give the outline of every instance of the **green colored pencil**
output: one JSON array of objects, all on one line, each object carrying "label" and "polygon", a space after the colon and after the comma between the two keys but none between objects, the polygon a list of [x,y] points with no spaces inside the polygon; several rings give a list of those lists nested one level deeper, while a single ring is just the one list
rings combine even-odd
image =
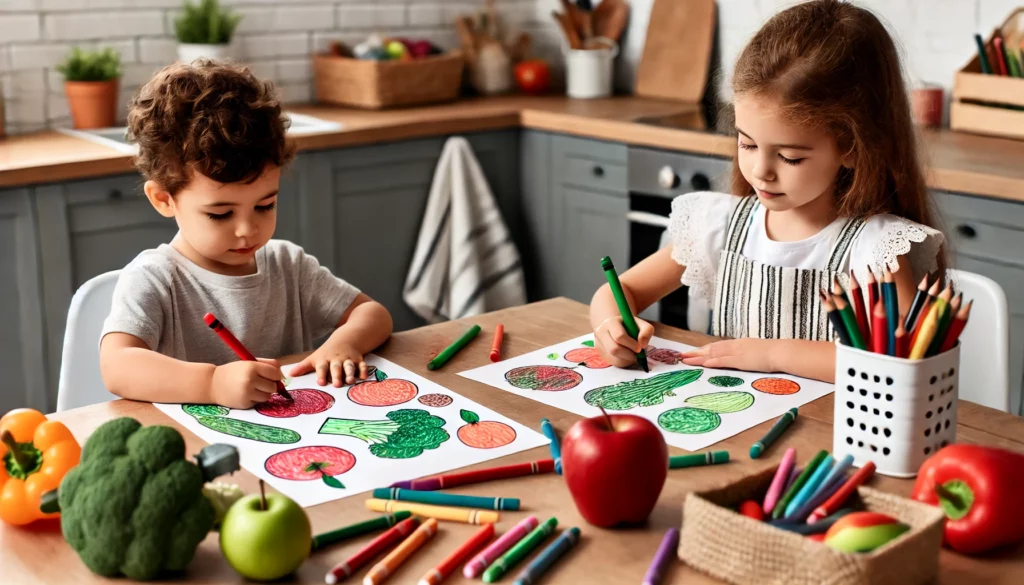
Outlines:
[{"label": "green colored pencil", "polygon": [[836,308],[845,324],[851,345],[858,349],[865,350],[866,346],[863,335],[857,322],[855,314],[850,304],[845,300],[843,296],[834,295],[833,298]]},{"label": "green colored pencil", "polygon": [[390,527],[411,516],[411,512],[405,511],[401,511],[344,527],[315,536],[312,540],[311,550],[316,551],[337,542],[374,531]]},{"label": "green colored pencil", "polygon": [[483,582],[492,583],[501,579],[504,574],[527,556],[547,538],[557,527],[558,521],[556,517],[551,517],[532,531],[491,564],[483,574]]},{"label": "green colored pencil", "polygon": [[462,335],[462,336],[434,357],[428,364],[428,370],[435,370],[441,367],[480,333],[481,329],[479,325],[474,325]]},{"label": "green colored pencil", "polygon": [[686,455],[671,456],[669,459],[669,469],[674,469],[717,464],[729,462],[729,451],[709,451],[705,453],[698,453]]},{"label": "green colored pencil", "polygon": [[827,450],[820,450],[814,457],[804,468],[803,470],[783,496],[777,503],[772,512],[772,519],[778,519],[782,517],[786,508],[803,486],[813,474],[815,470],[828,454]]},{"label": "green colored pencil", "polygon": [[515,511],[519,510],[520,500],[516,498],[486,497],[452,494],[435,491],[421,491],[388,487],[373,490],[373,497],[379,499],[405,501],[437,505]]}]

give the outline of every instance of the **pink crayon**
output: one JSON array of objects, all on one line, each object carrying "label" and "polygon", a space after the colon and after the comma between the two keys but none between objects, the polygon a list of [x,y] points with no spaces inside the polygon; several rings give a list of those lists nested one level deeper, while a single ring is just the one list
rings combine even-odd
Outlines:
[{"label": "pink crayon", "polygon": [[508,549],[538,526],[538,519],[532,515],[517,524],[480,553],[471,559],[463,568],[463,573],[466,578],[472,579],[478,576],[495,560]]},{"label": "pink crayon", "polygon": [[762,508],[766,514],[770,514],[781,496],[795,464],[796,451],[793,447],[786,450],[765,497]]}]

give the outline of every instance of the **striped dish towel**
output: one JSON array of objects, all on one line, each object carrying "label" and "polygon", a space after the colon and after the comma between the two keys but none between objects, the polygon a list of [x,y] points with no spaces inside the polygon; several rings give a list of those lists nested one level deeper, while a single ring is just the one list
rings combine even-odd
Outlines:
[{"label": "striped dish towel", "polygon": [[453,136],[445,144],[435,172],[412,263],[408,272],[403,297],[408,306],[429,322],[457,319],[526,303],[524,276],[519,254],[478,162],[467,139]]}]

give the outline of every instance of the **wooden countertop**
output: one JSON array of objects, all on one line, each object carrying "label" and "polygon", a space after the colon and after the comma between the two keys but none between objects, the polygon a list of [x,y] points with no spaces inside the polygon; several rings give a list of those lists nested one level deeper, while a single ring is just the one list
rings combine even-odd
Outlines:
[{"label": "wooden countertop", "polygon": [[[543,97],[508,96],[463,100],[453,103],[396,110],[371,111],[325,106],[297,106],[288,109],[343,124],[341,131],[295,137],[299,150],[323,149],[446,134],[522,127],[643,146],[728,157],[732,155],[732,138],[709,133],[673,129],[638,123],[636,119],[692,112],[692,105],[627,96],[596,100],[574,100],[559,96]],[[925,132],[923,136],[929,168],[929,185],[934,188],[1024,202],[1024,141],[985,137],[943,130]],[[0,188],[102,176],[131,171],[130,157],[106,147],[51,131],[0,139]]]},{"label": "wooden countertop", "polygon": [[[579,516],[559,475],[547,474],[453,489],[458,493],[523,498],[524,512],[503,514],[498,529],[504,532],[528,512],[542,519],[556,515],[562,528],[579,525],[583,535],[580,544],[545,578],[544,583],[583,583],[602,585],[639,582],[666,529],[681,525],[681,501],[689,491],[710,488],[778,465],[784,446],[797,448],[802,461],[821,448],[831,449],[833,404],[831,394],[800,408],[800,417],[765,457],[752,461],[746,454],[751,444],[765,433],[774,421],[767,422],[713,446],[731,451],[734,460],[728,464],[672,471],[647,527],[612,531],[590,527]],[[425,366],[432,354],[465,329],[467,320],[455,321],[395,334],[380,355],[534,429],[547,416],[562,436],[579,416],[463,378],[456,373],[488,363],[487,346],[481,340],[459,354],[442,371],[428,372]],[[0,566],[4,567],[3,583],[106,583],[89,572],[63,540],[56,526],[22,530],[0,524]],[[500,322],[507,325],[506,356],[520,355],[588,332],[586,306],[563,298],[471,318],[487,329]],[[1018,583],[1024,568],[1024,545],[984,558],[972,558],[942,551],[939,584],[985,583],[991,585]],[[64,421],[81,442],[99,425],[118,416],[133,416],[144,424],[170,424],[183,433],[190,455],[204,446],[204,442],[149,404],[120,400],[55,414],[53,418]],[[958,441],[993,445],[1024,452],[1024,429],[1019,418],[968,402],[960,402],[958,428]],[[471,526],[444,522],[439,534],[401,568],[389,583],[413,583],[476,530]],[[220,555],[216,534],[211,534],[201,545],[185,576],[178,583],[242,583]],[[308,508],[314,534],[375,516],[365,509],[361,495]],[[298,582],[321,583],[327,570],[362,547],[372,536],[363,537],[318,551],[298,570]],[[665,584],[707,585],[719,583],[676,562],[669,568]],[[869,485],[904,496],[910,493],[914,482],[876,475]],[[703,344],[707,336],[658,325],[656,334],[690,344]],[[484,467],[549,457],[546,446],[478,465]],[[257,489],[257,479],[244,470],[230,478],[250,494]],[[457,573],[445,583],[470,583]]]}]

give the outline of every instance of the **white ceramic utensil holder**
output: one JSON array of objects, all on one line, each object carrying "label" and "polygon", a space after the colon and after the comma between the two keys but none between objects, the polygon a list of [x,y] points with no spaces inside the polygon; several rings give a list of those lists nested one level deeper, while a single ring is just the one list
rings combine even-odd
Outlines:
[{"label": "white ceramic utensil holder", "polygon": [[833,444],[833,455],[837,460],[850,453],[858,467],[872,460],[879,474],[904,478],[914,477],[924,460],[943,447],[956,441],[960,344],[946,352],[926,359],[912,360],[888,356],[837,344]]},{"label": "white ceramic utensil holder", "polygon": [[612,92],[614,59],[619,53],[618,45],[611,39],[600,39],[606,46],[580,50],[566,49],[566,58],[567,94],[570,98],[581,99],[590,99],[606,97],[610,96]]}]

